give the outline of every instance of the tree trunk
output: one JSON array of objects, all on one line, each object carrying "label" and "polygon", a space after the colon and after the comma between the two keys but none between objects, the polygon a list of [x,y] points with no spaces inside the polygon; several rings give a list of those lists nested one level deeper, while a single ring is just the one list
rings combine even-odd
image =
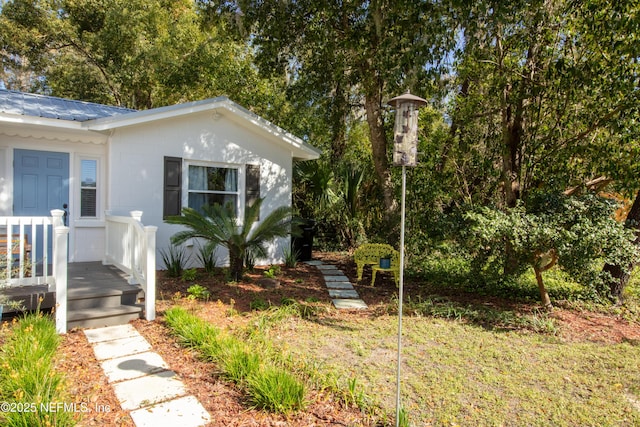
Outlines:
[{"label": "tree trunk", "polygon": [[[630,273],[636,264],[625,266],[606,264],[603,269],[604,272],[608,272],[612,277],[613,280],[610,283],[611,298],[618,304],[623,304],[623,292],[628,283],[630,277]],[[633,204],[626,218],[626,227],[634,229],[636,234],[635,244],[640,246],[640,189],[636,195],[636,196]]]},{"label": "tree trunk", "polygon": [[[505,208],[511,208],[515,207],[518,199],[520,168],[519,157],[518,155],[521,148],[523,128],[522,125],[522,107],[523,103],[524,89],[520,89],[523,93],[514,93],[514,88],[508,81],[508,75],[507,80],[502,90],[501,105],[502,158],[502,164],[501,177],[503,188]],[[509,72],[503,62],[505,54],[504,55],[500,32],[496,38],[496,46],[500,60],[498,65],[500,74],[502,75]]]},{"label": "tree trunk", "polygon": [[[533,267],[538,285],[542,303],[545,309],[549,311],[553,309],[553,306],[543,281],[543,277],[542,273],[552,268],[557,264],[558,256],[557,251],[553,249],[544,253],[536,253],[534,258]],[[543,262],[548,258],[550,258],[548,262],[543,266]]]},{"label": "tree trunk", "polygon": [[[502,153],[502,173],[501,171],[505,208],[509,209],[515,208],[520,197],[519,190],[519,186],[520,166],[518,156],[521,143],[522,128],[521,124],[522,118],[521,111],[514,115],[511,104],[509,106],[510,89],[507,85],[504,90],[503,97],[504,104],[502,110],[502,137],[503,142]],[[508,240],[505,246],[505,255],[504,274],[509,275],[514,274],[518,269],[518,262],[511,244]],[[521,105],[518,105],[517,110],[521,110]]]},{"label": "tree trunk", "polygon": [[[525,102],[531,97],[530,86],[535,80],[538,59],[537,55],[539,44],[534,36],[527,51],[527,59],[523,71],[523,76],[517,84],[506,83],[503,89],[501,104],[502,134],[502,169],[501,174],[505,207],[509,209],[514,208],[525,190],[522,181],[522,168],[525,133],[525,121],[524,116]],[[506,256],[504,270],[505,274],[512,274],[517,271],[518,263],[511,245],[507,244],[505,248]],[[501,74],[508,71],[503,62],[505,56],[501,40],[497,36],[496,45],[501,59],[499,65]]]},{"label": "tree trunk", "polygon": [[244,253],[236,248],[228,248],[229,252],[229,262],[230,274],[231,278],[235,281],[241,280],[243,274],[244,266]]},{"label": "tree trunk", "polygon": [[387,141],[382,118],[381,111],[380,96],[369,93],[365,96],[365,104],[372,148],[372,156],[377,179],[382,190],[386,216],[388,220],[397,209],[397,203],[394,196],[393,188],[389,164],[387,156]]},{"label": "tree trunk", "polygon": [[538,268],[534,266],[534,270],[539,289],[540,294],[542,303],[545,309],[550,310],[553,308],[551,303],[550,298],[543,282],[542,271]]},{"label": "tree trunk", "polygon": [[333,98],[330,107],[329,111],[331,123],[331,153],[330,160],[335,163],[340,160],[344,155],[346,148],[346,117],[348,113],[348,102],[343,85],[339,81],[336,85]]},{"label": "tree trunk", "polygon": [[[449,151],[462,131],[461,124],[464,129],[464,123],[462,123],[459,117],[460,107],[458,103],[452,115],[452,119],[448,137],[443,145],[438,163],[436,165],[436,172],[440,173],[444,170],[447,160]],[[458,93],[458,97],[467,98],[470,82],[467,77],[461,84],[461,88]]]},{"label": "tree trunk", "polygon": [[[522,128],[521,126],[522,116],[517,114],[514,116],[511,105],[506,105],[502,112],[503,130],[502,177],[505,202],[506,208],[514,208],[520,196],[519,192],[520,188],[519,178],[520,174],[520,164],[518,156],[521,145]],[[505,89],[505,100],[508,96],[509,89]]]}]

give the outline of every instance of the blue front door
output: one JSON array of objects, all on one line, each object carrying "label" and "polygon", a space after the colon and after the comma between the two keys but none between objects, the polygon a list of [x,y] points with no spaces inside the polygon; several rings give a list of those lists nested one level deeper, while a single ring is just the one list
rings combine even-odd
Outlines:
[{"label": "blue front door", "polygon": [[[66,209],[69,199],[69,154],[65,153],[14,149],[14,216],[50,216],[50,211],[54,209]],[[39,260],[43,259],[41,239],[43,234],[39,229],[36,233],[38,237],[36,244],[39,249],[35,256]],[[48,256],[51,261],[51,238],[48,243]]]}]

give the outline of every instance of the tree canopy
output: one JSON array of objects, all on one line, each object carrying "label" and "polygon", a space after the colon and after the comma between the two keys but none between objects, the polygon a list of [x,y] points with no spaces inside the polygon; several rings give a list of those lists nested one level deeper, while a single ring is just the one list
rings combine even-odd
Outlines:
[{"label": "tree canopy", "polygon": [[[636,2],[612,2],[608,0],[483,0],[317,1],[301,0],[4,0],[0,14],[1,80],[4,87],[143,109],[220,95],[228,96],[325,150],[325,157],[317,164],[296,166],[294,201],[298,211],[317,219],[322,242],[338,247],[351,247],[365,240],[387,240],[397,232],[398,172],[390,166],[392,116],[386,102],[407,90],[430,101],[420,116],[419,166],[409,174],[409,245],[417,254],[426,253],[436,240],[464,234],[469,211],[489,218],[496,212],[508,219],[541,217],[535,201],[547,197],[582,197],[586,191],[639,203],[640,177],[639,109],[640,7]],[[564,224],[567,210],[557,210],[543,219],[545,224]],[[519,247],[507,242],[503,252],[507,262],[517,262]]]},{"label": "tree canopy", "polygon": [[6,88],[49,93],[58,96],[142,109],[223,95],[256,108],[284,104],[281,94],[282,81],[260,78],[253,64],[253,53],[248,45],[234,41],[223,26],[208,24],[196,4],[189,0],[172,1],[152,0],[15,0],[4,3],[0,20],[0,39],[3,65],[1,78]]}]

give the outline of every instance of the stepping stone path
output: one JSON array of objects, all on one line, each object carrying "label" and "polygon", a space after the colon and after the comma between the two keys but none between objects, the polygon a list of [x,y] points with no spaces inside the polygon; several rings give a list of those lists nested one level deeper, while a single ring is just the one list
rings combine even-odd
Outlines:
[{"label": "stepping stone path", "polygon": [[211,421],[210,415],[195,397],[188,395],[182,382],[157,353],[151,351],[151,346],[131,324],[84,330],[88,340],[92,344],[94,352],[115,392],[122,409],[130,411],[130,415],[136,427],[152,427],[169,426],[192,427],[203,426]]},{"label": "stepping stone path", "polygon": [[334,265],[325,264],[321,261],[315,260],[313,261],[306,261],[307,264],[314,266],[320,270],[322,274],[330,296],[335,307],[339,309],[367,309],[368,307],[365,302],[361,299],[346,275]]}]

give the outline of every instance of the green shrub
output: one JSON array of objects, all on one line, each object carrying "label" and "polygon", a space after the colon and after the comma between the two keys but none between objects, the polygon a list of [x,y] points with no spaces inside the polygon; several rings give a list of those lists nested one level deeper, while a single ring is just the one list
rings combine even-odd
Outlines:
[{"label": "green shrub", "polygon": [[570,197],[548,193],[532,195],[526,203],[511,209],[503,210],[484,207],[467,213],[466,218],[469,222],[465,240],[475,259],[475,274],[480,277],[492,276],[497,279],[505,273],[519,276],[528,268],[535,269],[541,299],[545,306],[552,306],[543,279],[543,273],[557,265],[583,286],[585,295],[592,299],[605,298],[609,295],[608,283],[610,276],[602,271],[604,262],[619,265],[630,265],[638,256],[638,251],[633,242],[635,235],[611,217],[615,206],[609,201],[593,195],[574,196]]},{"label": "green shrub", "polygon": [[420,253],[412,255],[406,274],[413,277],[419,277],[437,285],[444,285],[458,287],[467,284],[471,277],[471,263],[467,255],[454,248],[453,249],[448,242],[440,244],[437,248],[423,248]]},{"label": "green shrub", "polygon": [[275,279],[281,272],[281,267],[278,265],[272,265],[262,274],[266,277],[271,279]]},{"label": "green shrub", "polygon": [[168,326],[172,329],[174,333],[184,345],[196,348],[202,347],[206,342],[217,339],[219,333],[219,329],[213,325],[202,321],[193,321],[199,319],[189,313],[184,309],[180,307],[173,307],[165,312],[165,320]]},{"label": "green shrub", "polygon": [[258,355],[250,350],[247,346],[243,345],[239,342],[235,341],[234,345],[225,348],[225,354],[222,361],[223,365],[223,371],[225,372],[225,376],[234,382],[239,383],[246,379],[256,372],[257,372],[260,366],[260,359]]},{"label": "green shrub", "polygon": [[408,427],[412,424],[410,424],[408,415],[405,409],[402,406],[398,412],[398,416],[397,425],[400,427]]},{"label": "green shrub", "polygon": [[367,404],[368,396],[364,393],[363,387],[359,386],[356,376],[351,378],[349,378],[347,385],[347,390],[345,394],[345,401],[348,405],[352,405],[361,408],[365,408]]},{"label": "green shrub", "polygon": [[234,336],[220,333],[215,339],[205,340],[201,346],[201,350],[207,359],[219,363],[223,363],[226,357],[236,348],[241,344]]},{"label": "green shrub", "polygon": [[171,216],[165,219],[167,223],[185,226],[184,230],[174,234],[171,238],[172,244],[181,244],[193,238],[204,239],[209,246],[221,246],[227,248],[229,253],[229,269],[232,280],[239,281],[243,275],[244,266],[251,268],[256,259],[265,258],[268,252],[268,246],[273,239],[290,235],[294,230],[292,229],[291,208],[287,206],[283,206],[273,209],[270,214],[259,221],[261,206],[265,198],[260,198],[244,210],[244,218],[238,227],[238,218],[233,205],[229,203],[223,206],[217,204],[204,206],[199,210],[188,208],[182,208],[182,215]]},{"label": "green shrub", "polygon": [[636,266],[636,268],[632,271],[629,282],[625,290],[625,297],[632,298],[636,300],[640,300],[640,266]]},{"label": "green shrub", "polygon": [[253,310],[260,311],[268,309],[272,305],[268,302],[261,298],[254,298],[250,303],[250,309]]},{"label": "green shrub", "polygon": [[210,292],[207,288],[202,286],[198,284],[195,284],[190,286],[187,290],[190,299],[208,300],[210,296]]},{"label": "green shrub", "polygon": [[196,268],[192,268],[183,271],[181,276],[182,280],[187,282],[196,280],[198,273]]}]

